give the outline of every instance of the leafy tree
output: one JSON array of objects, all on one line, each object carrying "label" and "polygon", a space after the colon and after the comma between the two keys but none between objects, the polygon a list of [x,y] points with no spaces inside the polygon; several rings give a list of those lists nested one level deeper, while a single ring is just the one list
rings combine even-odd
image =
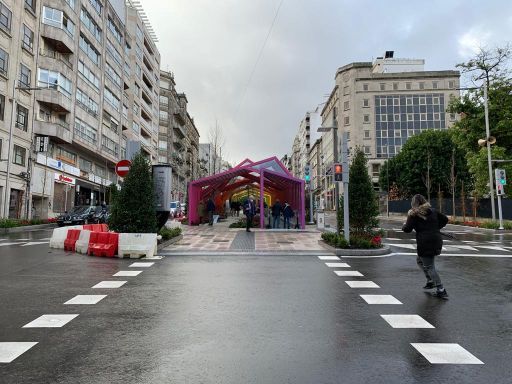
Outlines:
[{"label": "leafy tree", "polygon": [[[489,189],[488,185],[489,181],[487,150],[486,148],[481,148],[480,151],[475,154],[471,154],[468,158],[468,162],[471,173],[474,175],[474,196],[480,198],[489,195]],[[492,159],[497,160],[506,159],[508,155],[507,154],[505,148],[493,145],[491,148],[491,155]],[[508,178],[512,177],[512,163],[500,163],[497,168],[505,169]],[[510,196],[512,193],[512,187],[509,182],[505,187],[505,193]],[[493,174],[493,181],[494,179],[494,172]]]},{"label": "leafy tree", "polygon": [[[349,173],[349,201],[350,223],[351,230],[356,233],[363,233],[368,231],[377,226],[378,222],[377,217],[379,213],[378,205],[376,195],[367,168],[367,160],[362,148],[357,148],[354,152],[353,159]],[[341,201],[341,207],[343,207],[343,201]]]},{"label": "leafy tree", "polygon": [[455,144],[448,130],[428,130],[409,138],[398,155],[386,162],[380,173],[380,184],[384,186],[388,184],[387,166],[389,169],[389,184],[396,183],[402,195],[408,196],[419,193],[429,196],[431,191],[438,190],[440,185],[442,191],[451,193],[450,183],[452,179],[452,153],[454,158],[454,176],[460,181],[464,181],[467,188],[471,181],[467,165],[464,151]]},{"label": "leafy tree", "polygon": [[151,163],[140,153],[133,158],[129,174],[125,177],[121,190],[117,193],[114,193],[112,207],[112,213],[109,222],[109,226],[114,230],[121,233],[155,233],[157,228],[156,217],[154,205],[154,194]]}]

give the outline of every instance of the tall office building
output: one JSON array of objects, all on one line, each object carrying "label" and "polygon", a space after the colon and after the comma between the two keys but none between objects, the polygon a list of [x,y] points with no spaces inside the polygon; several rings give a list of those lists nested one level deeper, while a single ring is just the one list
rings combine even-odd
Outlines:
[{"label": "tall office building", "polygon": [[[0,123],[0,136],[2,147],[1,177],[2,199],[2,216],[17,217],[48,217],[79,204],[94,204],[109,200],[107,186],[117,181],[114,172],[115,163],[126,156],[127,142],[139,143],[142,152],[153,162],[157,161],[160,55],[155,45],[156,37],[143,12],[137,2],[118,0],[0,0],[0,63],[4,68],[0,89],[1,111],[5,118]],[[37,137],[49,137],[48,148],[36,148]],[[14,140],[8,141],[10,130]],[[10,181],[6,187],[7,173]],[[11,169],[7,172],[7,162]]]}]

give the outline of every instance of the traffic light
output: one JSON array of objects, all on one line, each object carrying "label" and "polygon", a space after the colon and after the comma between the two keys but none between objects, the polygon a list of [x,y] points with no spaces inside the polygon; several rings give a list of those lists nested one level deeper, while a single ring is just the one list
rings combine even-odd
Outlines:
[{"label": "traffic light", "polygon": [[307,184],[308,183],[310,182],[310,168],[309,164],[305,166],[304,171],[305,173],[304,178]]},{"label": "traffic light", "polygon": [[334,166],[334,180],[337,181],[343,181],[342,178],[342,171],[343,173],[342,165],[338,163],[335,163]]},{"label": "traffic light", "polygon": [[504,169],[497,169],[496,172],[496,176],[497,182],[501,184],[502,185],[506,185],[506,174]]}]

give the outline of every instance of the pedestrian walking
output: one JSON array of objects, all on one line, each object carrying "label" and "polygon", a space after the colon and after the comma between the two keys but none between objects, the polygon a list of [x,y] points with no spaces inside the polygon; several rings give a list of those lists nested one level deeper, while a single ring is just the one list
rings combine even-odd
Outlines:
[{"label": "pedestrian walking", "polygon": [[285,201],[285,205],[283,209],[283,213],[284,223],[283,227],[286,229],[290,229],[290,221],[292,217],[293,219],[294,213],[294,212],[291,206],[286,202]]},{"label": "pedestrian walking", "polygon": [[439,275],[435,267],[435,257],[441,253],[443,243],[440,229],[447,225],[448,219],[446,216],[432,208],[423,195],[417,194],[413,197],[411,204],[412,208],[408,213],[407,220],[402,229],[404,232],[409,233],[414,229],[416,233],[417,251],[417,264],[423,271],[427,280],[427,284],[422,288],[427,289],[436,288],[436,292],[430,293],[434,296],[447,299],[448,294],[442,283]]},{"label": "pedestrian walking", "polygon": [[207,206],[206,207],[208,215],[209,225],[212,226],[213,224],[213,217],[215,210],[215,204],[212,198],[209,198],[207,202]]},{"label": "pedestrian walking", "polygon": [[200,201],[200,202],[198,205],[197,210],[199,218],[199,224],[203,224],[205,216],[205,206],[204,201]]},{"label": "pedestrian walking", "polygon": [[252,222],[256,212],[256,207],[254,199],[255,198],[251,195],[244,205],[244,212],[246,216],[246,231],[251,233],[250,229],[252,225]]},{"label": "pedestrian walking", "polygon": [[272,207],[272,211],[273,223],[272,227],[275,229],[276,228],[280,228],[280,218],[282,210],[282,206],[279,199],[276,199],[276,201]]}]

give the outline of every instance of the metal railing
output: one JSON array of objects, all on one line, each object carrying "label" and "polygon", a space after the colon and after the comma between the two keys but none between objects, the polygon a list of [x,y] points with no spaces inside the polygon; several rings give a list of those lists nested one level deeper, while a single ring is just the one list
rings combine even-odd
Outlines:
[{"label": "metal railing", "polygon": [[71,69],[73,69],[73,65],[67,56],[64,55],[59,52],[41,49],[40,51],[40,55],[46,57],[52,58],[60,61],[70,68]]}]

